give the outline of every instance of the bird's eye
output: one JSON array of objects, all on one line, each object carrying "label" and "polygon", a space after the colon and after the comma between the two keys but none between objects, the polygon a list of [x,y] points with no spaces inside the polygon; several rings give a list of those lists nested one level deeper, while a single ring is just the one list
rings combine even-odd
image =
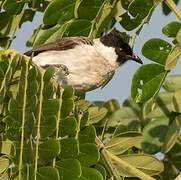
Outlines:
[{"label": "bird's eye", "polygon": [[116,48],[115,50],[117,55],[120,55],[125,53],[123,49],[119,48]]}]

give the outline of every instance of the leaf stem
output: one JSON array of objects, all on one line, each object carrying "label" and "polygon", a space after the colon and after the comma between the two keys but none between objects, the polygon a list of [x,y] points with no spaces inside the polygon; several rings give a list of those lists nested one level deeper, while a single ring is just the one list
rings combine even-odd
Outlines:
[{"label": "leaf stem", "polygon": [[40,127],[41,117],[42,111],[43,95],[43,91],[44,83],[43,78],[44,72],[41,72],[41,80],[40,84],[41,82],[40,91],[40,100],[39,105],[38,120],[37,129],[37,133],[36,138],[37,136],[36,145],[35,160],[35,168],[34,173],[35,175],[34,180],[37,180],[37,175],[38,159],[38,150],[40,135]]},{"label": "leaf stem", "polygon": [[[64,90],[63,88],[60,88],[60,92],[59,103],[59,110],[57,115],[56,128],[56,137],[57,141],[59,137],[59,126],[61,119],[61,113],[62,101],[62,97]],[[53,161],[53,167],[55,167],[56,163],[56,158],[54,158]]]},{"label": "leaf stem", "polygon": [[134,46],[136,37],[139,35],[144,25],[145,24],[149,22],[153,13],[153,12],[155,9],[163,0],[155,0],[155,1],[152,7],[149,11],[147,16],[146,17],[142,22],[136,31],[132,38],[131,45],[132,43],[132,49]]},{"label": "leaf stem", "polygon": [[160,82],[159,87],[154,94],[152,98],[152,104],[153,102],[152,109],[154,109],[154,107],[155,104],[154,103],[157,96],[162,86],[169,71],[165,71],[163,76]]},{"label": "leaf stem", "polygon": [[[21,131],[22,129],[21,136],[21,142],[20,149],[19,164],[19,180],[21,180],[21,171],[23,163],[23,155],[24,139],[24,130],[26,115],[26,103],[27,95],[28,79],[28,75],[29,61],[26,62],[24,59],[25,66],[26,64],[25,71],[25,77],[24,88],[23,103],[22,121]],[[23,66],[22,68],[22,73],[23,71]]]},{"label": "leaf stem", "polygon": [[100,137],[101,141],[103,141],[106,128],[107,128],[108,120],[108,118],[107,118],[102,131],[101,138]]},{"label": "leaf stem", "polygon": [[175,13],[177,17],[181,20],[181,12],[178,8],[177,6],[173,0],[166,0],[164,1],[171,10]]},{"label": "leaf stem", "polygon": [[76,132],[75,139],[78,139],[79,131],[80,133],[80,128],[81,120],[83,116],[83,114],[80,114],[78,111],[78,121],[77,128]]}]

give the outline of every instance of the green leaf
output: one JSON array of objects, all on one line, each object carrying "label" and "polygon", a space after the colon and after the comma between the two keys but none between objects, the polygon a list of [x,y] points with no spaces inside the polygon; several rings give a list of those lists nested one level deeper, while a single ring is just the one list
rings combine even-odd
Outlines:
[{"label": "green leaf", "polygon": [[74,138],[65,138],[67,139],[62,139],[60,140],[61,146],[61,156],[60,154],[61,159],[75,158],[78,154],[79,150],[79,145],[78,140],[77,140]]},{"label": "green leaf", "polygon": [[120,23],[122,27],[128,31],[130,31],[134,29],[140,25],[141,23],[141,19],[139,17],[131,18],[128,14],[128,12],[123,13],[120,17],[121,17],[121,19]]},{"label": "green leaf", "polygon": [[73,117],[69,117],[65,119],[62,119],[60,122],[60,131],[61,137],[63,137],[67,135],[74,135],[76,131],[77,127],[77,122],[75,118]]},{"label": "green leaf", "polygon": [[10,37],[2,37],[4,38],[0,38],[0,44],[1,48],[8,49],[10,45],[11,40]]},{"label": "green leaf", "polygon": [[52,139],[50,139],[45,142],[40,144],[39,147],[39,157],[41,160],[41,161],[46,163],[49,162],[59,155],[60,151],[60,144],[58,140]]},{"label": "green leaf", "polygon": [[51,99],[46,101],[45,101],[42,106],[43,114],[45,117],[46,118],[48,118],[52,116],[56,116],[58,112],[59,108],[59,101],[56,99]]},{"label": "green leaf", "polygon": [[32,22],[35,15],[35,11],[34,11],[30,9],[26,9],[20,22],[19,26],[21,29],[21,27],[23,23],[28,21]]},{"label": "green leaf", "polygon": [[132,0],[122,0],[121,2],[124,9],[127,10],[128,10],[128,7]]},{"label": "green leaf", "polygon": [[44,179],[58,180],[60,179],[59,174],[57,169],[49,166],[46,166],[38,168],[37,176],[37,180],[46,180]]},{"label": "green leaf", "polygon": [[[139,170],[146,174],[150,175],[151,176],[156,175],[160,173],[164,170],[164,167],[161,161],[160,161],[156,158],[152,156],[148,155],[123,155],[119,156],[121,160],[122,160],[128,163],[132,166],[137,168]],[[136,172],[132,169],[127,168],[120,164],[119,163],[119,162],[114,160],[113,162],[114,162],[116,168],[121,176],[126,177],[133,177],[137,176]]]},{"label": "green leaf", "polygon": [[100,157],[99,151],[97,146],[95,144],[91,143],[87,143],[83,144],[80,144],[80,149],[79,156],[77,157],[83,167],[84,166],[89,167],[97,163]]},{"label": "green leaf", "polygon": [[91,21],[84,19],[75,19],[70,22],[69,23],[64,34],[64,36],[74,37],[77,36],[86,36],[86,37],[88,36],[91,29],[91,23],[92,25]]},{"label": "green leaf", "polygon": [[43,19],[43,23],[46,25],[53,25],[60,21],[64,22],[69,20],[73,18],[74,16],[74,9],[76,1],[77,0],[54,0],[49,4],[44,13]]},{"label": "green leaf", "polygon": [[18,102],[12,99],[10,99],[8,107],[8,109],[10,113],[16,120],[17,121],[19,121],[19,123],[22,119],[22,106],[21,105],[17,103]]},{"label": "green leaf", "polygon": [[[163,0],[162,5],[162,10],[164,15],[167,15],[173,11],[167,6],[167,5]],[[179,0],[172,0],[177,4],[178,4]]]},{"label": "green leaf", "polygon": [[[169,163],[169,161],[165,159],[164,158],[165,167],[165,171],[167,172],[163,173],[170,176],[171,173],[172,177],[175,173],[175,175],[179,174],[177,173],[180,172],[181,166],[181,160],[180,162],[181,158],[180,152],[181,144],[181,135],[179,135],[176,142],[169,152],[167,152],[167,154],[172,163]],[[173,173],[174,171],[174,174]]]},{"label": "green leaf", "polygon": [[173,147],[176,142],[177,139],[179,135],[180,125],[180,117],[176,117],[174,121],[169,125],[168,131],[166,136],[165,139],[164,143],[162,147],[162,152],[166,154],[167,153],[169,152],[172,147]]},{"label": "green leaf", "polygon": [[66,118],[70,113],[74,111],[75,106],[74,102],[72,98],[68,98],[70,99],[63,100],[61,110],[61,114],[62,118]]},{"label": "green leaf", "polygon": [[106,32],[112,28],[115,23],[115,21],[119,22],[120,20],[120,16],[122,12],[121,0],[114,3],[114,6],[112,3],[111,5],[109,1],[104,1],[104,2],[99,10],[99,11],[95,19],[93,20],[91,30],[91,34],[90,32],[89,37],[94,38],[95,38],[99,35],[100,36],[102,32]]},{"label": "green leaf", "polygon": [[163,87],[163,88],[168,91],[173,92],[181,88],[181,75],[171,75],[167,77],[166,78],[164,82]]},{"label": "green leaf", "polygon": [[173,98],[173,111],[179,113],[181,113],[181,102],[180,104],[181,96],[181,89],[179,89],[175,91]]},{"label": "green leaf", "polygon": [[8,139],[3,141],[1,140],[0,146],[0,150],[1,154],[10,155],[14,156],[16,152],[16,150],[13,144],[13,142]]},{"label": "green leaf", "polygon": [[56,128],[56,120],[57,122],[56,116],[52,116],[52,117],[47,118],[49,119],[43,119],[43,121],[41,123],[40,132],[40,136],[41,138],[45,138],[51,135],[52,135]]},{"label": "green leaf", "polygon": [[49,100],[47,99],[52,99],[55,92],[55,87],[53,83],[53,81],[50,81],[46,84],[44,84],[43,94],[44,100],[45,101]]},{"label": "green leaf", "polygon": [[152,154],[156,153],[160,151],[162,146],[163,146],[165,139],[166,136],[168,131],[169,119],[164,117],[160,118],[155,119],[157,120],[152,121],[145,126],[143,130],[143,132],[144,140],[142,144],[142,148],[144,152]]},{"label": "green leaf", "polygon": [[93,124],[98,122],[103,119],[106,115],[108,111],[106,108],[102,107],[103,108],[95,107],[90,107],[88,110],[88,115],[89,113],[88,118],[87,126],[88,125]]},{"label": "green leaf", "polygon": [[[44,12],[47,7],[49,3],[49,1],[41,0],[34,0],[30,1],[33,2],[28,4],[29,6],[30,7],[34,9],[36,9],[36,11]],[[25,0],[23,1],[27,1],[29,0]]]},{"label": "green leaf", "polygon": [[172,22],[171,22],[164,26],[162,29],[163,34],[169,37],[176,37],[176,36],[178,32],[181,27],[181,23],[179,22],[174,21]]},{"label": "green leaf", "polygon": [[78,179],[81,175],[82,171],[81,173],[81,167],[79,161],[75,159],[68,159],[64,160],[58,161],[56,163],[56,167],[58,170],[60,175],[60,179],[63,180],[73,180]]},{"label": "green leaf", "polygon": [[143,109],[143,117],[144,119],[151,118],[149,119],[154,118],[164,117],[166,118],[170,116],[172,111],[173,111],[173,102],[172,104],[173,98],[173,93],[169,92],[161,92],[163,93],[159,93],[155,100],[155,105],[154,110],[152,107],[153,103],[152,99],[151,99],[144,104]]},{"label": "green leaf", "polygon": [[87,100],[80,100],[76,102],[76,106],[78,106],[82,111],[86,111],[92,103]]},{"label": "green leaf", "polygon": [[149,11],[153,5],[153,0],[141,1],[143,0],[133,0],[129,5],[128,10],[130,14],[134,17],[138,17],[138,16],[142,19],[146,17]]},{"label": "green leaf", "polygon": [[79,132],[79,137],[78,135],[79,142],[80,144],[89,143],[94,143],[95,141],[96,135],[96,131],[94,126],[90,125],[90,126],[84,128],[86,129],[84,129]]},{"label": "green leaf", "polygon": [[35,67],[34,65],[29,71],[28,76],[28,83],[29,83],[37,79],[38,73],[38,71]]},{"label": "green leaf", "polygon": [[48,83],[56,71],[56,68],[53,66],[49,66],[46,71],[44,75],[43,79],[45,83]]},{"label": "green leaf", "polygon": [[158,89],[160,85],[160,83],[165,73],[164,67],[160,65],[154,64],[148,64],[140,67],[135,73],[132,79],[131,90],[131,97],[137,102],[144,102],[146,101],[153,96]]},{"label": "green leaf", "polygon": [[27,40],[26,45],[28,47],[32,47],[34,44],[36,37],[39,32],[41,28],[41,26],[38,27],[38,28],[33,31],[33,33],[29,39]]},{"label": "green leaf", "polygon": [[180,29],[177,34],[176,37],[176,39],[181,46],[181,29]]},{"label": "green leaf", "polygon": [[110,117],[110,122],[109,122],[111,127],[116,127],[114,126],[121,125],[128,126],[132,124],[138,123],[140,119],[140,115],[138,111],[136,111],[132,108],[128,107],[123,107],[119,109],[113,113]]},{"label": "green leaf", "polygon": [[174,69],[176,67],[178,60],[179,55],[180,57],[181,51],[181,45],[179,44],[177,44],[172,50],[169,54],[166,61],[165,70],[169,71],[170,70]]},{"label": "green leaf", "polygon": [[103,180],[103,177],[101,173],[97,170],[93,168],[82,167],[82,174],[80,178],[77,180]]},{"label": "green leaf", "polygon": [[16,15],[12,16],[10,15],[6,12],[1,12],[3,13],[0,13],[1,26],[0,27],[0,37],[3,37],[14,32],[17,27],[19,23],[19,21],[21,17],[21,15]]},{"label": "green leaf", "polygon": [[9,115],[7,116],[3,119],[3,122],[9,127],[11,127],[6,130],[6,136],[9,140],[14,141],[12,140],[16,140],[20,138],[21,132],[20,128],[21,126],[21,122],[14,119],[12,116]]},{"label": "green leaf", "polygon": [[82,0],[75,9],[76,18],[83,19],[93,20],[96,16],[103,2],[103,0]]},{"label": "green leaf", "polygon": [[113,99],[111,99],[107,101],[103,106],[108,109],[108,111],[107,115],[110,115],[120,108],[120,106],[117,100]]},{"label": "green leaf", "polygon": [[2,174],[5,170],[9,168],[10,164],[10,160],[8,158],[1,156],[0,159],[0,174]]},{"label": "green leaf", "polygon": [[109,141],[106,144],[105,148],[111,152],[116,155],[119,155],[125,152],[131,148],[133,147],[137,147],[137,148],[141,149],[141,144],[143,140],[143,138],[140,133],[132,132],[125,132],[127,133],[123,133],[118,136],[114,137]]},{"label": "green leaf", "polygon": [[102,165],[98,164],[96,164],[95,166],[95,170],[96,169],[102,174],[103,178],[103,180],[106,180],[107,174],[106,170]]},{"label": "green leaf", "polygon": [[54,41],[55,40],[62,38],[63,35],[65,30],[66,30],[66,28],[68,24],[68,23],[63,25],[57,24],[57,25],[50,28],[40,28],[36,30],[38,31],[35,31],[33,35],[28,41],[28,42],[32,40],[32,43],[33,47],[36,47],[42,44],[43,44]]},{"label": "green leaf", "polygon": [[142,54],[147,58],[151,60],[160,64],[165,65],[167,57],[172,48],[172,46],[167,42],[161,39],[158,39],[154,38],[156,39],[151,39],[146,42],[143,46],[142,49]]},{"label": "green leaf", "polygon": [[73,98],[74,94],[74,88],[72,86],[68,86],[68,87],[64,89],[63,96],[61,97],[65,100],[71,98]]},{"label": "green leaf", "polygon": [[[27,93],[26,91],[27,95],[27,97],[30,98],[33,96],[35,96],[37,94],[39,87],[39,85],[37,81],[35,80],[30,80],[32,81],[28,81]],[[29,101],[29,100],[30,99],[26,100]],[[33,104],[35,104],[34,102]]]},{"label": "green leaf", "polygon": [[4,7],[2,8],[8,12],[8,13],[15,14],[19,14],[22,10],[24,6],[25,2],[21,1],[13,0],[5,0],[2,7]]}]

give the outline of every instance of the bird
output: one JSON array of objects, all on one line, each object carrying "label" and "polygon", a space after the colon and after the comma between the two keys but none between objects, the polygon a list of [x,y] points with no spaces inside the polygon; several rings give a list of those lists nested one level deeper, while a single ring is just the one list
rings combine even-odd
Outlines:
[{"label": "bird", "polygon": [[121,34],[118,30],[114,30],[98,38],[93,39],[86,37],[81,36],[79,37],[64,37],[60,39],[39,46],[35,48],[24,53],[24,55],[31,57],[33,53],[33,62],[38,66],[46,70],[49,66],[53,66],[57,69],[53,77],[56,82],[63,88],[65,88],[69,86],[73,86],[76,92],[85,92],[93,90],[102,86],[113,74],[117,68],[129,60],[135,61],[138,63],[143,64],[140,58],[134,54],[130,46],[124,39]]}]

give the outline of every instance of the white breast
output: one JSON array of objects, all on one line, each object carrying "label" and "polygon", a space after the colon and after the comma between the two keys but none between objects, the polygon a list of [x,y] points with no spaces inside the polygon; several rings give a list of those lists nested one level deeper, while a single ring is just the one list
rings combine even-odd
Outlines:
[{"label": "white breast", "polygon": [[[116,62],[117,56],[113,48],[109,47],[105,47],[98,39],[94,40],[94,46],[82,44],[72,49],[67,50],[63,51],[51,51],[43,52],[34,57],[33,60],[38,66],[44,66],[47,64],[51,65],[52,64],[62,64],[68,67],[69,75],[65,77],[67,82],[65,83],[64,81],[63,86],[68,85],[73,85],[77,91],[88,91],[96,88],[102,85],[106,80],[118,66],[118,63]],[[60,81],[60,77],[56,77],[57,80]]]}]

